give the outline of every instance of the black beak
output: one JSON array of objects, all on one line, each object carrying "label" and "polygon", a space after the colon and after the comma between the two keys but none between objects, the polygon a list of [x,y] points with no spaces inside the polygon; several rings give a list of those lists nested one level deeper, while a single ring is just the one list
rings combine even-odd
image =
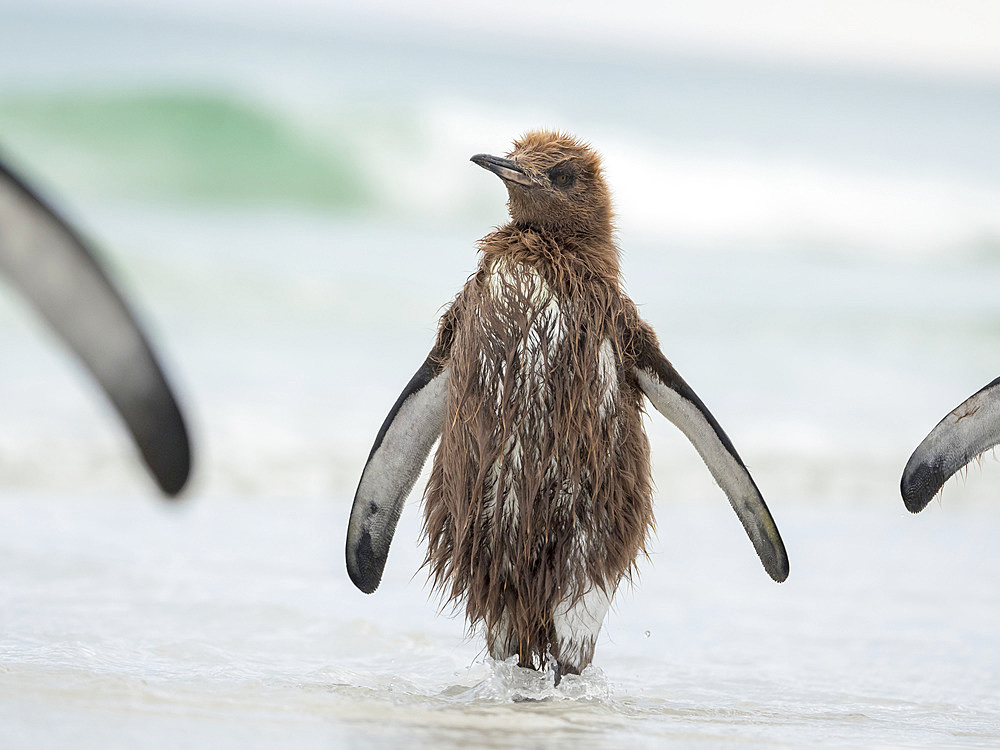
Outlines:
[{"label": "black beak", "polygon": [[472,162],[494,173],[507,183],[514,183],[527,187],[534,187],[536,184],[529,175],[525,172],[512,160],[485,154],[478,154],[471,157]]}]

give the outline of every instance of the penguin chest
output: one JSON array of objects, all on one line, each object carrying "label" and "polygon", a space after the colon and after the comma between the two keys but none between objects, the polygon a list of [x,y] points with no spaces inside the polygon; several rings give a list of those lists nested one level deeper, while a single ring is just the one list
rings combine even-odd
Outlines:
[{"label": "penguin chest", "polygon": [[485,523],[497,523],[515,537],[526,505],[530,505],[535,515],[544,514],[546,526],[563,516],[570,518],[572,506],[587,492],[589,468],[581,463],[581,439],[591,438],[585,450],[610,450],[611,445],[600,445],[607,431],[600,426],[611,417],[617,392],[617,366],[610,340],[599,338],[585,328],[575,300],[560,298],[535,269],[521,264],[498,264],[486,283],[476,311],[471,346],[477,352],[470,380],[480,396],[474,434],[486,440],[475,447],[484,481],[482,514]]},{"label": "penguin chest", "polygon": [[477,363],[483,390],[491,394],[495,414],[502,416],[508,403],[527,418],[535,416],[545,405],[545,397],[556,375],[567,339],[569,320],[563,303],[547,283],[535,270],[523,265],[509,265],[504,264],[490,277],[477,310],[479,359]]}]

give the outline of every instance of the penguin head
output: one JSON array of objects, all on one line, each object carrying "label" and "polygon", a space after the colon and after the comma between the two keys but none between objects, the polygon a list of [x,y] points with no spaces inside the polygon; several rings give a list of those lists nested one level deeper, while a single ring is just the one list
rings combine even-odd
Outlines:
[{"label": "penguin head", "polygon": [[513,223],[542,229],[560,235],[610,235],[612,218],[610,193],[604,180],[600,157],[589,145],[568,134],[543,130],[530,131],[514,142],[514,149],[504,158],[479,153],[471,158],[474,163],[497,174],[506,184],[509,194],[508,205]]}]

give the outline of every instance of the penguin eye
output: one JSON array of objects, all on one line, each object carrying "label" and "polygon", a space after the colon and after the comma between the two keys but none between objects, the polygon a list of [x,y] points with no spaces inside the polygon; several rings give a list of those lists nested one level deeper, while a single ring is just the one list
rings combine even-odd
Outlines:
[{"label": "penguin eye", "polygon": [[570,188],[575,182],[575,175],[572,170],[563,165],[561,165],[551,169],[549,172],[550,181],[556,187],[564,190]]}]

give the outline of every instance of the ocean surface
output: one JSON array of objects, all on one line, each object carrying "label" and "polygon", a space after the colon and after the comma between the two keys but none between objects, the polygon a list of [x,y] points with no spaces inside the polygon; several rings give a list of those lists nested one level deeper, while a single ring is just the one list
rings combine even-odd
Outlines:
[{"label": "ocean surface", "polygon": [[[84,10],[16,1],[0,7],[0,152],[91,236],[146,322],[191,421],[197,460],[192,484],[176,505],[158,499],[117,419],[98,392],[9,287],[0,290],[0,745],[7,747],[334,747],[998,747],[1000,734],[1000,467],[989,453],[917,517],[904,510],[897,484],[908,454],[945,413],[1000,373],[1000,82],[758,63],[669,52],[580,49],[365,23],[275,28],[110,6]],[[431,346],[438,316],[476,266],[476,240],[506,218],[502,184],[467,161],[474,152],[504,153],[515,136],[539,125],[573,131],[601,150],[615,199],[626,286],[669,357],[722,423],[755,477],[784,537],[792,567],[788,582],[777,586],[765,575],[738,521],[688,442],[656,413],[648,418],[656,486],[657,536],[635,586],[618,592],[590,670],[561,684],[487,659],[482,639],[439,604],[421,572],[419,483],[403,515],[380,589],[370,597],[353,589],[342,562],[346,523],[357,480],[384,415]]]}]

